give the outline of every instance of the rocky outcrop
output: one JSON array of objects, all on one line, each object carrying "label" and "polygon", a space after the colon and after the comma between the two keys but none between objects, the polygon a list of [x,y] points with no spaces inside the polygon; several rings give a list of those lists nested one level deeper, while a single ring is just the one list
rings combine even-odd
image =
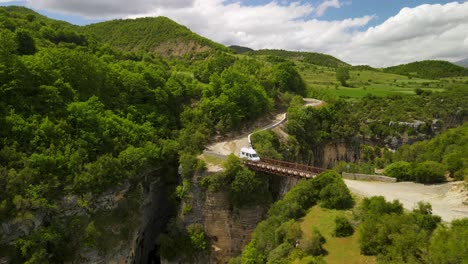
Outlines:
[{"label": "rocky outcrop", "polygon": [[205,202],[203,210],[203,223],[206,234],[209,239],[212,249],[209,259],[209,263],[227,263],[229,259],[239,255],[244,247],[250,240],[251,234],[255,228],[258,222],[262,220],[268,208],[260,206],[230,210],[229,205],[229,198],[226,193],[222,192],[215,193],[207,192],[205,198]]},{"label": "rocky outcrop", "polygon": [[[199,256],[195,263],[228,263],[229,259],[240,255],[243,249],[250,241],[252,233],[259,222],[263,220],[269,208],[270,204],[266,204],[240,208],[232,208],[230,204],[228,193],[223,191],[217,192],[208,191],[201,188],[199,182],[204,177],[220,171],[218,170],[202,172],[193,177],[191,190],[189,196],[183,202],[178,217],[182,225],[186,226],[197,223],[203,225],[205,233],[209,241],[211,248],[208,255]],[[275,176],[270,177],[277,177],[279,183],[273,196],[278,198],[282,197],[285,193],[297,183],[297,179]],[[174,263],[163,259],[161,263]],[[189,212],[183,209],[185,207],[192,208]]]},{"label": "rocky outcrop", "polygon": [[[134,186],[129,183],[111,189],[96,197],[86,197],[87,202],[83,202],[83,198],[76,195],[67,195],[59,202],[57,210],[58,214],[55,218],[65,222],[72,218],[86,219],[86,223],[92,221],[101,228],[100,232],[105,236],[105,247],[98,245],[94,248],[83,246],[74,252],[74,257],[67,263],[151,263],[152,258],[157,257],[156,264],[159,259],[154,252],[158,235],[165,230],[167,222],[177,214],[176,206],[171,202],[170,187],[171,183],[166,182],[156,175],[148,175],[142,182]],[[31,219],[3,221],[0,226],[0,251],[3,246],[12,245],[16,239],[29,235],[49,221],[51,216],[46,213],[36,212]],[[9,263],[9,256],[2,257],[0,260]],[[126,215],[119,219],[119,215]],[[118,211],[124,211],[119,214]]]},{"label": "rocky outcrop", "polygon": [[356,162],[359,157],[359,147],[356,143],[355,145],[342,143],[331,143],[333,144],[328,144],[322,147],[317,147],[314,151],[314,160],[312,164],[315,166],[323,168],[331,168],[340,161],[351,162]]}]

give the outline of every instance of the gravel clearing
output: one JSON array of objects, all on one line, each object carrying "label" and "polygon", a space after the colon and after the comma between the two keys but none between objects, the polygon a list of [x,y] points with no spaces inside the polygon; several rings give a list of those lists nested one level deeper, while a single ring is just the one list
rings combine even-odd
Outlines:
[{"label": "gravel clearing", "polygon": [[468,193],[463,186],[463,182],[453,182],[441,184],[427,185],[410,182],[405,182],[389,183],[369,181],[358,181],[343,179],[350,190],[350,191],[358,195],[367,197],[374,196],[382,196],[391,201],[397,199],[402,203],[405,209],[411,210],[416,206],[419,201],[424,201],[432,204],[433,214],[441,216],[444,221],[449,222],[453,220],[468,217]]}]

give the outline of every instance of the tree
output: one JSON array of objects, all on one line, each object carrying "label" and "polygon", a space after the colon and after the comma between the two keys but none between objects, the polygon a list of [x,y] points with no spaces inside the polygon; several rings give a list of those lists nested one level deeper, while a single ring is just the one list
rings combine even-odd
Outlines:
[{"label": "tree", "polygon": [[412,179],[411,170],[411,165],[409,162],[403,161],[399,161],[394,163],[393,163],[386,167],[384,171],[384,174],[390,177],[396,178],[399,181],[406,180],[410,180]]},{"label": "tree", "polygon": [[301,240],[299,244],[299,247],[309,254],[315,256],[323,255],[327,253],[327,251],[322,246],[326,243],[326,239],[315,227],[310,238],[306,238]]},{"label": "tree", "polygon": [[465,263],[468,259],[468,251],[466,250],[468,247],[468,218],[458,220],[454,220],[451,224],[451,227],[447,227],[446,225],[442,225],[437,228],[430,240],[429,250],[427,258],[429,263],[439,263],[443,264],[458,263]]},{"label": "tree", "polygon": [[341,67],[336,70],[336,76],[337,80],[341,83],[342,86],[347,86],[346,80],[347,81],[350,77],[349,73],[349,69],[345,67]]},{"label": "tree", "polygon": [[335,223],[334,236],[339,237],[346,237],[352,235],[354,232],[354,230],[352,226],[349,222],[347,218],[343,216],[337,216],[335,219]]},{"label": "tree", "polygon": [[30,33],[24,30],[18,30],[16,33],[16,38],[18,45],[18,53],[21,55],[31,55],[35,54],[37,49],[36,48],[34,39],[31,37]]},{"label": "tree", "polygon": [[423,161],[425,162],[418,163],[414,169],[413,172],[415,178],[417,182],[426,183],[435,183],[444,182],[445,180],[445,173],[446,169],[444,165],[434,161]]},{"label": "tree", "polygon": [[320,191],[320,205],[325,208],[334,209],[346,209],[350,208],[355,204],[349,190],[343,181],[341,180],[328,185]]}]

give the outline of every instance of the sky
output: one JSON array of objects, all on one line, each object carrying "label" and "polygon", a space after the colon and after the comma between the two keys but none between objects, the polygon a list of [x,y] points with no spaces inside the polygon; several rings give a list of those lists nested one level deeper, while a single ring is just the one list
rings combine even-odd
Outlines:
[{"label": "sky", "polygon": [[436,59],[455,61],[468,58],[468,1],[404,0],[217,0],[34,0],[11,1],[7,0],[0,0],[0,5],[22,5],[53,18],[64,20],[74,24],[83,25],[118,18],[134,18],[152,16],[166,16],[186,26],[196,33],[226,45],[239,45],[257,49],[273,48],[290,50],[319,52],[329,54],[354,65],[366,64],[376,67],[385,67],[419,60]]}]

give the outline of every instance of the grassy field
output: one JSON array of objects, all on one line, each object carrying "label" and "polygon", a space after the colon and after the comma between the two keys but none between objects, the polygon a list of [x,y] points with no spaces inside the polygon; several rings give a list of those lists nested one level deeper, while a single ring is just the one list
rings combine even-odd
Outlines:
[{"label": "grassy field", "polygon": [[460,82],[468,81],[464,79],[449,79],[433,80],[414,78],[406,76],[369,70],[350,70],[350,78],[347,82],[349,87],[342,86],[336,79],[335,69],[326,67],[311,65],[300,62],[295,62],[299,72],[307,86],[308,92],[308,96],[316,96],[318,90],[320,94],[326,93],[333,96],[348,99],[363,97],[370,94],[376,96],[401,95],[415,95],[415,89],[420,88],[426,90],[430,90],[434,92],[442,91],[455,81]]},{"label": "grassy field", "polygon": [[332,236],[335,224],[334,220],[336,216],[345,216],[349,219],[351,219],[352,215],[351,211],[345,211],[324,209],[318,206],[315,206],[310,209],[307,215],[301,219],[301,228],[305,237],[310,236],[314,227],[318,229],[327,241],[324,247],[328,252],[324,259],[328,263],[346,263],[350,264],[357,263],[355,264],[368,263],[376,263],[375,257],[361,255],[358,243],[358,237],[356,231],[352,236],[344,238],[338,238]]}]

